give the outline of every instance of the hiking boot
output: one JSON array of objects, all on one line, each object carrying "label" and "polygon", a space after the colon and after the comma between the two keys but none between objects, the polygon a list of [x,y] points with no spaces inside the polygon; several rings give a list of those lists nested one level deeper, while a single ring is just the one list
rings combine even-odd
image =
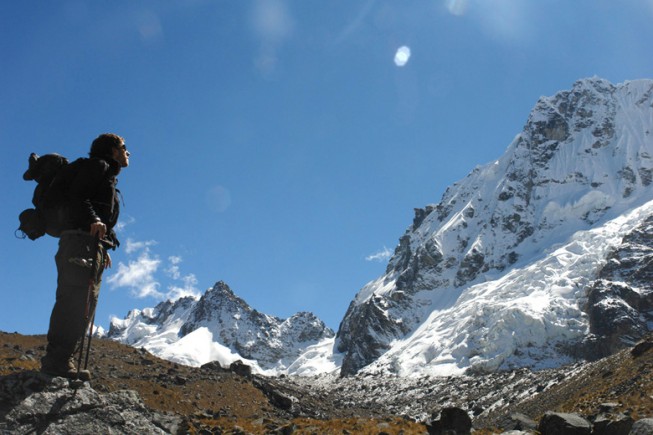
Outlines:
[{"label": "hiking boot", "polygon": [[72,357],[66,361],[57,360],[47,355],[41,359],[41,372],[52,376],[56,376],[71,379],[78,379],[84,381],[90,381],[91,377],[90,371],[81,369],[78,371],[74,363]]}]

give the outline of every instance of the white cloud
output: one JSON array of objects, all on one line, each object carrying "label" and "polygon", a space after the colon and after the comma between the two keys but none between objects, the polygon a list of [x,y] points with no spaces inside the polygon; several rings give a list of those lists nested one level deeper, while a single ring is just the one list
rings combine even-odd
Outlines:
[{"label": "white cloud", "polygon": [[380,251],[376,253],[370,255],[365,258],[366,260],[367,261],[384,262],[389,260],[392,255],[392,251],[388,249],[388,248],[384,246],[383,250]]},{"label": "white cloud", "polygon": [[159,299],[163,296],[158,290],[159,284],[155,278],[155,274],[158,269],[161,262],[157,257],[151,255],[146,248],[136,260],[132,260],[126,265],[122,262],[118,265],[116,273],[108,278],[107,282],[114,288],[121,287],[129,288],[134,296],[138,298],[153,297]]},{"label": "white cloud", "polygon": [[119,220],[114,229],[118,233],[123,231],[125,227],[134,223],[136,219],[130,216],[128,216],[123,220],[124,219]]},{"label": "white cloud", "polygon": [[166,294],[166,299],[174,301],[183,297],[187,297],[189,296],[197,299],[202,295],[197,286],[198,281],[194,274],[188,274],[181,278],[182,285],[172,285],[168,286],[168,291]]},{"label": "white cloud", "polygon": [[135,241],[130,238],[127,239],[125,251],[128,254],[132,254],[138,251],[143,250],[148,251],[150,246],[154,246],[158,243],[155,241]]},{"label": "white cloud", "polygon": [[197,298],[200,296],[200,292],[197,286],[198,281],[195,275],[191,273],[186,275],[182,275],[180,270],[179,265],[183,260],[180,256],[171,256],[168,258],[169,266],[165,271],[174,281],[179,281],[181,285],[174,283],[168,286],[168,291],[165,296],[169,299],[173,301],[183,297],[191,296]]},{"label": "white cloud", "polygon": [[405,66],[408,62],[411,56],[411,52],[410,48],[406,46],[401,46],[396,52],[394,59],[395,64],[400,67],[401,67]]},{"label": "white cloud", "polygon": [[156,245],[157,241],[135,241],[128,238],[125,252],[130,255],[138,253],[138,258],[129,260],[128,264],[119,263],[116,272],[106,280],[112,288],[128,288],[133,296],[137,298],[145,298],[149,297],[159,300],[176,300],[182,297],[191,296],[197,298],[202,294],[197,287],[198,280],[194,274],[182,274],[179,265],[183,261],[182,257],[174,255],[168,257],[168,266],[162,271],[171,281],[168,285],[165,293],[160,290],[162,285],[157,274],[162,263],[159,257],[150,251],[150,247]]},{"label": "white cloud", "polygon": [[168,259],[170,265],[167,270],[166,268],[166,272],[171,278],[175,279],[179,279],[181,277],[180,270],[178,264],[182,262],[182,258],[178,256],[170,256]]}]

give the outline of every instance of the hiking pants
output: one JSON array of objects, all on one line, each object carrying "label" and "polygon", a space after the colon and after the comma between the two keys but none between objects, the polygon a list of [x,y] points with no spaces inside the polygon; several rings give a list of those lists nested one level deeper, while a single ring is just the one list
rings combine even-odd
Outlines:
[{"label": "hiking pants", "polygon": [[58,275],[56,301],[51,316],[47,338],[48,342],[47,351],[48,356],[60,362],[66,362],[73,356],[93,317],[99,294],[102,273],[106,259],[106,252],[104,247],[92,236],[88,232],[78,231],[64,231],[60,238],[58,251],[55,257]]}]

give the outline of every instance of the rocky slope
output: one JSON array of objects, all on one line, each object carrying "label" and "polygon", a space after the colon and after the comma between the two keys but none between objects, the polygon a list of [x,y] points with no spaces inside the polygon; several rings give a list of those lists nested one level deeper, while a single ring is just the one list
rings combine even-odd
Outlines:
[{"label": "rocky slope", "polygon": [[[456,410],[467,416],[477,434],[499,433],[519,428],[529,434],[548,410],[574,414],[598,428],[619,423],[631,427],[635,421],[647,422],[653,415],[653,338],[599,361],[536,372],[525,369],[476,376],[401,378],[367,374],[342,378],[336,376],[268,378],[252,375],[245,366],[238,364],[226,369],[214,363],[201,367],[190,367],[159,359],[146,351],[103,339],[94,341],[90,364],[94,377],[90,384],[77,384],[37,373],[38,361],[44,350],[45,336],[25,336],[0,332],[0,433],[231,433],[313,433],[426,434],[434,415],[446,410]],[[609,434],[629,433],[613,431]]]},{"label": "rocky slope", "polygon": [[[629,344],[650,329],[650,285],[645,273],[637,272],[651,246],[646,235],[634,240],[649,229],[645,221],[653,211],[643,207],[653,198],[651,183],[653,179],[653,81],[643,80],[614,85],[597,77],[576,82],[572,89],[538,101],[522,130],[499,160],[477,168],[445,192],[440,202],[417,210],[412,224],[401,238],[384,275],[366,285],[352,301],[337,333],[336,350],[344,354],[342,373],[348,376],[371,364],[370,369],[396,373],[462,373],[465,369],[490,370],[520,366],[541,368],[566,363],[576,358],[608,354]],[[619,326],[615,332],[605,326],[614,320]]]}]

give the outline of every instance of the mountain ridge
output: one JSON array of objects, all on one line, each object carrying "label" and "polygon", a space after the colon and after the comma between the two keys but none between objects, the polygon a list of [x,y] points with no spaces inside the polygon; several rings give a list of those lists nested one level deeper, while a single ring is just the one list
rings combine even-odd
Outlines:
[{"label": "mountain ridge", "polygon": [[193,366],[198,366],[215,360],[226,366],[241,359],[258,371],[281,370],[294,362],[307,347],[334,336],[334,332],[310,312],[300,312],[286,319],[282,319],[264,314],[252,308],[241,298],[236,295],[226,283],[220,281],[198,298],[186,297],[173,302],[165,301],[150,309],[132,310],[124,320],[113,318],[107,337],[132,345],[145,348],[158,355],[171,360]]},{"label": "mountain ridge", "polygon": [[109,337],[145,348],[161,357],[196,366],[215,359],[225,366],[241,358],[260,373],[312,375],[339,371],[344,376],[362,372],[405,376],[460,375],[467,371],[488,372],[526,367],[541,369],[607,356],[632,343],[653,328],[653,308],[647,259],[653,247],[652,227],[645,222],[653,213],[653,80],[635,80],[616,85],[597,77],[576,81],[571,89],[538,99],[523,128],[499,159],[473,169],[468,176],[448,187],[438,203],[415,209],[414,221],[401,236],[384,274],[365,285],[353,298],[336,334],[310,313],[301,313],[284,320],[263,314],[250,307],[220,281],[200,298],[163,302],[155,308],[132,312],[123,320],[113,319]]},{"label": "mountain ridge", "polygon": [[[384,275],[366,285],[352,301],[337,333],[336,349],[344,354],[342,374],[351,374],[376,361],[403,340],[425,328],[424,322],[447,321],[433,319],[433,313],[447,313],[465,293],[481,283],[499,279],[518,265],[537,260],[543,250],[567,241],[575,232],[591,230],[595,226],[645,203],[653,198],[648,187],[651,183],[653,144],[651,140],[653,82],[646,80],[631,81],[617,86],[597,77],[576,82],[571,90],[540,98],[529,116],[523,131],[512,141],[503,157],[486,165],[476,167],[469,175],[446,190],[440,202],[417,210],[412,224],[401,237]],[[468,323],[457,327],[467,330],[467,336],[448,331],[412,339],[415,346],[419,340],[422,349],[410,352],[425,365],[442,366],[455,373],[471,366],[469,360],[490,349],[492,329],[506,320],[494,311],[488,320],[479,306],[480,313],[468,313]],[[403,360],[395,359],[385,364],[387,370],[402,373]],[[458,357],[432,347],[441,340],[455,340],[447,345]],[[523,321],[536,323],[538,317],[526,314]],[[583,313],[575,307],[574,319],[583,321]],[[523,315],[525,310],[518,309],[507,315]],[[415,364],[405,363],[411,366],[410,372],[418,368]],[[400,348],[407,351],[405,342]],[[506,351],[516,350],[512,345]]]}]

